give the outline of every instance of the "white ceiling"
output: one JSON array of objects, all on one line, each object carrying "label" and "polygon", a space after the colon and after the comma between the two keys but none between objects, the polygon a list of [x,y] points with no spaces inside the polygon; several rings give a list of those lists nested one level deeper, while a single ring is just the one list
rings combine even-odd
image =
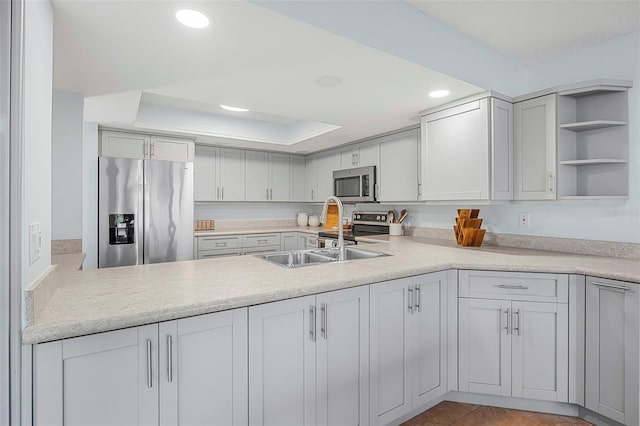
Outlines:
[{"label": "white ceiling", "polygon": [[[312,152],[415,124],[418,111],[455,99],[477,93],[482,89],[268,10],[260,6],[242,1],[222,1],[196,2],[194,7],[210,16],[212,24],[204,30],[190,29],[179,24],[174,17],[176,10],[185,6],[186,2],[142,1],[54,0],[54,86],[58,89],[78,92],[89,98],[85,104],[85,118],[107,126],[134,128],[144,114],[145,128],[154,127],[147,111],[141,114],[141,99],[155,99],[155,108],[169,106],[199,113],[198,123],[204,123],[203,114],[227,114],[219,108],[219,104],[246,107],[256,112],[253,118],[277,124],[303,122],[315,129],[319,124],[336,125],[336,130],[290,145],[247,142],[198,135],[197,141],[296,152]],[[321,75],[335,75],[343,80],[338,87],[320,87],[314,82]],[[441,88],[451,89],[451,97],[435,101],[427,96],[428,91]],[[217,134],[200,129],[183,129],[175,129],[183,133]]]},{"label": "white ceiling", "polygon": [[640,30],[640,1],[619,1],[615,0],[599,1],[530,1],[526,0],[496,1],[454,1],[408,0],[407,3],[493,49],[526,65],[536,64],[598,43]]},{"label": "white ceiling", "polygon": [[[238,0],[199,1],[54,0],[54,87],[86,95],[84,119],[112,127],[150,129],[196,135],[198,142],[296,152],[312,152],[416,124],[417,112],[478,92],[482,89],[250,3]],[[409,4],[494,49],[525,64],[532,64],[640,29],[640,1],[431,1],[409,0]],[[190,6],[207,13],[213,23],[205,30],[196,30],[181,26],[174,17],[177,9]],[[214,126],[225,116],[256,120],[251,131],[234,135],[221,131],[224,126]],[[336,87],[321,87],[314,82],[322,75],[339,76],[343,83]],[[446,87],[453,93],[447,98],[437,100],[427,97],[427,91]],[[250,108],[253,112],[243,115],[223,111],[218,104]]]}]

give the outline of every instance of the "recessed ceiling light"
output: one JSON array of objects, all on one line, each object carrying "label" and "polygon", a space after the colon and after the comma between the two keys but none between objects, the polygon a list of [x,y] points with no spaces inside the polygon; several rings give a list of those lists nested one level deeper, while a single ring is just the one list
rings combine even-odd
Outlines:
[{"label": "recessed ceiling light", "polygon": [[342,83],[342,79],[339,77],[331,75],[322,75],[315,80],[316,85],[323,87],[334,87],[339,85]]},{"label": "recessed ceiling light", "polygon": [[206,15],[198,11],[189,9],[184,9],[176,12],[176,17],[178,21],[186,26],[199,29],[208,26],[209,20]]},{"label": "recessed ceiling light", "polygon": [[449,95],[449,90],[434,90],[436,91],[431,91],[429,94],[430,97],[435,98],[439,98],[444,97]]},{"label": "recessed ceiling light", "polygon": [[248,112],[251,110],[244,108],[236,107],[220,104],[220,107],[226,110],[234,112]]}]

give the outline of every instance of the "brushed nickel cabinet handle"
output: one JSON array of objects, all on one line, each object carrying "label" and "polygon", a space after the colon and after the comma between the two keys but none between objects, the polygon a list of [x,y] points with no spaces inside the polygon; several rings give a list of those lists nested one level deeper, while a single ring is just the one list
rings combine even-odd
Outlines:
[{"label": "brushed nickel cabinet handle", "polygon": [[327,339],[327,306],[324,302],[321,305],[321,333],[325,340]]},{"label": "brushed nickel cabinet handle", "polygon": [[167,370],[168,382],[172,384],[173,378],[172,357],[172,337],[171,335],[167,335]]},{"label": "brushed nickel cabinet handle", "polygon": [[220,188],[218,185],[216,195],[216,199],[218,199],[219,201],[220,197]]},{"label": "brushed nickel cabinet handle", "polygon": [[497,285],[496,287],[504,289],[520,289],[525,290],[529,288],[528,286],[518,285],[507,285],[503,284],[501,285]]},{"label": "brushed nickel cabinet handle", "polygon": [[152,388],[152,344],[151,339],[147,339],[146,341],[147,351],[147,386],[148,388]]},{"label": "brushed nickel cabinet handle", "polygon": [[503,328],[506,332],[507,335],[510,334],[509,327],[509,319],[510,321],[509,309],[507,309],[502,312],[505,314],[505,325]]},{"label": "brushed nickel cabinet handle", "polygon": [[272,187],[269,191],[270,193],[270,197],[269,197],[272,202],[273,200],[273,191]]},{"label": "brushed nickel cabinet handle", "polygon": [[155,143],[152,142],[150,145],[150,157],[153,158],[155,154]]},{"label": "brushed nickel cabinet handle", "polygon": [[309,309],[310,317],[309,332],[311,341],[315,342],[316,341],[315,334],[315,309],[314,305],[310,305]]},{"label": "brushed nickel cabinet handle", "polygon": [[517,323],[514,323],[517,325],[513,325],[512,328],[512,334],[516,334],[515,332],[517,331],[517,335],[519,336],[521,335],[520,322],[520,309],[517,309],[513,314],[514,318],[517,319]]},{"label": "brushed nickel cabinet handle", "polygon": [[416,284],[415,287],[415,297],[416,301],[414,303],[414,307],[417,312],[421,312],[421,288],[420,284]]},{"label": "brushed nickel cabinet handle", "polygon": [[409,286],[408,289],[408,311],[411,315],[413,312],[413,290],[411,286]]},{"label": "brushed nickel cabinet handle", "polygon": [[224,187],[221,187],[221,191],[222,197],[221,199],[224,200]]}]

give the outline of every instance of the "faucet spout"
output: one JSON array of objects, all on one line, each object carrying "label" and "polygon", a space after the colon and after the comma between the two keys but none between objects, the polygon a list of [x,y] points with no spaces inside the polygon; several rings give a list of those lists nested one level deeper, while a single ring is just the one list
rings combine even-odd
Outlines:
[{"label": "faucet spout", "polygon": [[328,206],[330,202],[335,202],[338,207],[338,237],[339,261],[344,261],[346,257],[344,239],[344,233],[342,224],[343,210],[343,205],[341,201],[338,197],[334,196],[330,196],[324,201],[321,220],[323,224],[326,223],[328,211]]}]

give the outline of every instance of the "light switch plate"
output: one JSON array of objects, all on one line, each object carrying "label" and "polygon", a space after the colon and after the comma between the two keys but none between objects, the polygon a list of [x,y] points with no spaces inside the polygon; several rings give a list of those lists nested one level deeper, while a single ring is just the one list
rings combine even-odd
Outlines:
[{"label": "light switch plate", "polygon": [[42,235],[39,222],[36,222],[29,225],[29,264],[32,264],[39,259],[41,255],[42,241]]}]

